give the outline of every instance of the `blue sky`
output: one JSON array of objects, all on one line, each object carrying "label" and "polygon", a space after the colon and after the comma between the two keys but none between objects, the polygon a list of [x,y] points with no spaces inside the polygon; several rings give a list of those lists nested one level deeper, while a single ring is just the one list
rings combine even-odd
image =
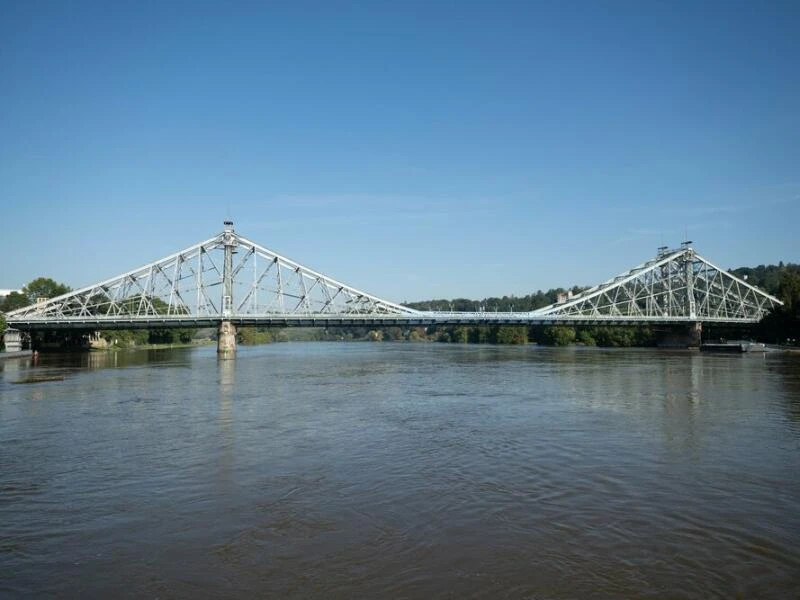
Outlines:
[{"label": "blue sky", "polygon": [[41,275],[78,287],[118,274],[216,234],[229,216],[240,233],[298,262],[393,301],[520,294],[557,286],[597,283],[651,257],[659,245],[677,246],[687,234],[701,254],[724,267],[800,261],[800,5],[796,2],[290,2],[0,2],[0,205],[2,212],[0,288],[18,287]]}]

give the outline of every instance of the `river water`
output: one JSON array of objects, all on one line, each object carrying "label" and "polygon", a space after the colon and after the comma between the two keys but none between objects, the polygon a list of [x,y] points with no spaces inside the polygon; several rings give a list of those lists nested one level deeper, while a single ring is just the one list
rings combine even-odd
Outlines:
[{"label": "river water", "polygon": [[[717,355],[649,350],[471,346],[389,343],[287,343],[241,349],[235,361],[218,361],[213,347],[43,356],[37,366],[18,360],[0,361],[0,590],[1,597],[126,598],[800,598],[800,358],[796,355]],[[18,384],[30,376],[63,376],[63,380]]]}]

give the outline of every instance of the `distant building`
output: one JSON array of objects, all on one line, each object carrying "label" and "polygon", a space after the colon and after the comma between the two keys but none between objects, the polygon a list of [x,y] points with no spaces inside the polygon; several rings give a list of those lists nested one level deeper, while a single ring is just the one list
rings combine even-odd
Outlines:
[{"label": "distant building", "polygon": [[573,293],[570,289],[570,291],[561,293],[558,294],[557,299],[557,304],[563,304],[572,299],[573,297]]}]

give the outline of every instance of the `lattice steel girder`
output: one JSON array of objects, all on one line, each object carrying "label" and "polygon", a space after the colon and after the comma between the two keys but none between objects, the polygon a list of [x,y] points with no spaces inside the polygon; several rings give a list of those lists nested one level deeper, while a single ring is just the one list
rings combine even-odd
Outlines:
[{"label": "lattice steel girder", "polygon": [[[337,281],[288,259],[235,233],[231,227],[220,234],[169,256],[107,280],[9,313],[9,321],[89,319],[99,323],[135,320],[150,320],[154,317],[216,318],[251,315],[394,315],[416,315],[418,311],[379,298]],[[229,253],[226,261],[226,246]]]},{"label": "lattice steel girder", "polygon": [[691,247],[685,246],[679,249],[662,252],[655,258],[604,283],[581,292],[562,303],[558,303],[533,311],[532,315],[574,319],[587,318],[636,319],[662,319],[666,321],[676,318],[712,322],[757,322],[771,310],[782,304],[779,300],[741,279],[721,269],[695,252]]},{"label": "lattice steel girder", "polygon": [[688,247],[661,253],[655,258],[600,285],[587,290],[564,302],[526,313],[446,312],[419,311],[377,298],[303,266],[236,234],[231,227],[214,237],[159,260],[97,284],[7,314],[8,325],[25,329],[46,328],[106,328],[206,326],[227,319],[237,324],[261,324],[269,326],[407,324],[675,324],[701,321],[721,323],[754,323],[782,302],[710,263]]}]

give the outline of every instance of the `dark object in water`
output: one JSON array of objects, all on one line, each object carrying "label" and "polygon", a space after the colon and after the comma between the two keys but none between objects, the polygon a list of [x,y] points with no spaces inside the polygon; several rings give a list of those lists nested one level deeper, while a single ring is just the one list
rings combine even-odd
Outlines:
[{"label": "dark object in water", "polygon": [[12,383],[19,384],[27,384],[43,382],[56,381],[62,381],[66,378],[62,375],[30,375]]},{"label": "dark object in water", "polygon": [[736,340],[731,341],[723,340],[718,342],[708,342],[704,343],[700,346],[701,351],[737,353],[756,352],[767,352],[765,344],[756,342]]}]

